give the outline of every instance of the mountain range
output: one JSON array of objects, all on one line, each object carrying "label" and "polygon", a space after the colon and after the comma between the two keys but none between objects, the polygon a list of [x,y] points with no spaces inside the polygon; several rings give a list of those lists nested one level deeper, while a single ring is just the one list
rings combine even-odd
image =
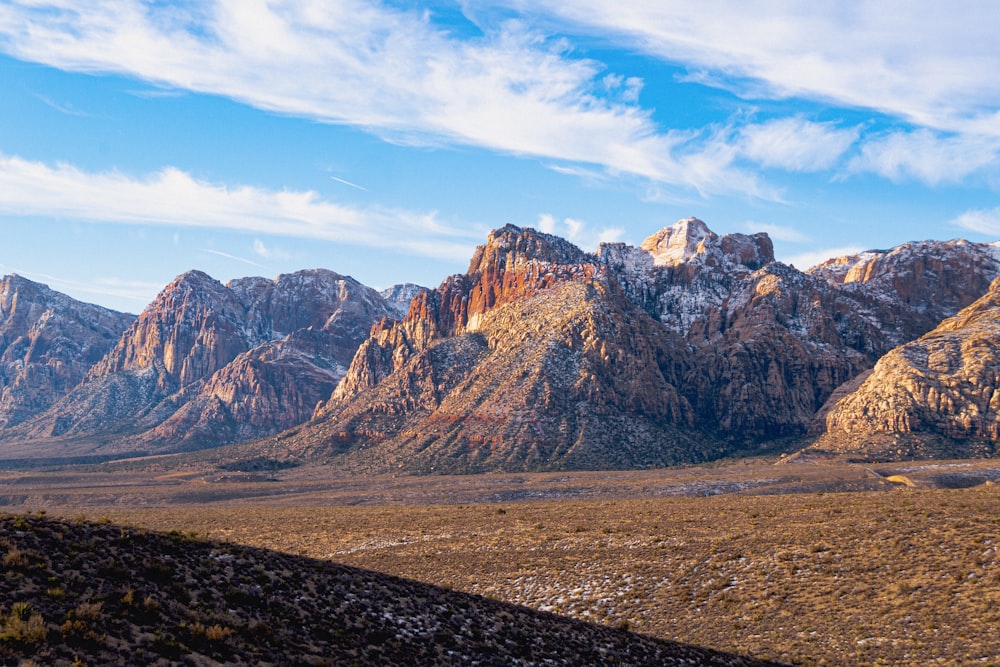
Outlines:
[{"label": "mountain range", "polygon": [[84,304],[14,275],[0,283],[0,449],[120,456],[210,448],[238,442],[245,456],[331,461],[359,471],[458,472],[649,467],[711,460],[775,450],[876,459],[992,455],[996,448],[1000,379],[997,332],[1000,301],[1000,246],[963,241],[924,241],[832,259],[806,271],[776,261],[768,235],[716,234],[694,217],[657,231],[637,247],[607,242],[591,254],[556,236],[510,225],[492,232],[471,258],[469,269],[428,290],[405,284],[380,293],[333,271],[315,270],[221,283],[196,270],[175,278],[137,318]]}]

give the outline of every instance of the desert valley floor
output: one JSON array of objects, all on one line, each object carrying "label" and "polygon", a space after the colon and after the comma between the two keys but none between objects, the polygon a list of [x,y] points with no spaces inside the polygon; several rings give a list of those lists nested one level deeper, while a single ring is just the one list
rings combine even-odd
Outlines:
[{"label": "desert valley floor", "polygon": [[370,478],[342,477],[335,470],[309,467],[249,472],[177,465],[170,456],[100,466],[0,472],[0,508],[4,513],[109,522],[257,547],[372,570],[654,637],[790,664],[861,665],[1000,664],[1000,485],[1000,464],[988,460],[867,465],[813,462],[782,464],[762,462],[645,471]]}]

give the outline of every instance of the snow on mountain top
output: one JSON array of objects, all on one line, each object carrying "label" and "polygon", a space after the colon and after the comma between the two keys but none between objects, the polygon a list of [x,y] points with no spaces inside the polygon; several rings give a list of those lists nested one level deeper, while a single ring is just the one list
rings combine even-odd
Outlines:
[{"label": "snow on mountain top", "polygon": [[697,218],[691,217],[679,221],[673,225],[660,230],[643,241],[640,247],[653,255],[655,266],[671,266],[683,263],[693,258],[704,250],[703,242],[706,238],[713,239],[717,237],[704,222]]}]

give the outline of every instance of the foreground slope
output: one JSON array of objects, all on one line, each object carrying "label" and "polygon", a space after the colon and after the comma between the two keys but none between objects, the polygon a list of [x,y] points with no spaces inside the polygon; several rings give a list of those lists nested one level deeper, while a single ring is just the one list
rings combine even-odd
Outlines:
[{"label": "foreground slope", "polygon": [[0,660],[9,664],[23,658],[54,665],[88,664],[379,665],[579,665],[588,664],[655,665],[764,665],[760,661],[636,635],[373,572],[266,550],[195,541],[179,533],[159,534],[114,525],[45,520],[34,517],[0,517],[0,553],[7,576],[0,580]]},{"label": "foreground slope", "polygon": [[840,390],[822,416],[825,433],[810,449],[854,454],[876,459],[988,456],[994,455],[1000,430],[1000,280],[996,280],[984,296],[922,337],[897,348],[879,360],[874,369]]},{"label": "foreground slope", "polygon": [[18,275],[9,275],[0,280],[0,428],[14,426],[45,410],[67,393],[84,378],[92,366],[108,352],[135,317],[78,301]]}]

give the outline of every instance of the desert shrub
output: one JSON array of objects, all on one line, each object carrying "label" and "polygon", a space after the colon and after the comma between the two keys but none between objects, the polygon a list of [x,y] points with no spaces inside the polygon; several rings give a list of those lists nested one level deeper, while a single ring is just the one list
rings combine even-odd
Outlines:
[{"label": "desert shrub", "polygon": [[28,554],[20,550],[15,546],[10,546],[2,559],[2,564],[8,568],[21,568],[29,566],[29,559]]},{"label": "desert shrub", "polygon": [[11,607],[10,611],[3,620],[2,628],[0,628],[0,642],[7,643],[15,643],[36,644],[44,641],[47,635],[47,629],[43,617],[34,611],[30,604],[23,602],[16,602]]}]

